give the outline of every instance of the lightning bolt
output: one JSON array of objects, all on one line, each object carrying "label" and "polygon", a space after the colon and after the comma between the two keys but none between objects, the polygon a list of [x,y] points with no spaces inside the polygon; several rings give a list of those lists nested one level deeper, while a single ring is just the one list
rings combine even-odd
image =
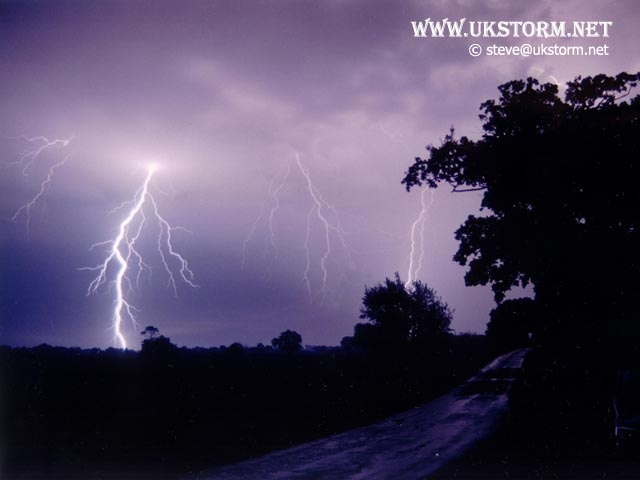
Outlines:
[{"label": "lightning bolt", "polygon": [[[409,264],[407,276],[407,281],[405,284],[405,289],[410,289],[412,284],[416,280],[421,269],[424,258],[424,237],[427,214],[434,200],[434,192],[428,188],[424,188],[421,193],[421,209],[417,217],[411,226],[410,233],[410,238],[411,244],[409,256]],[[419,235],[416,231],[419,225],[420,226]],[[426,195],[429,190],[429,200]],[[419,241],[417,241],[416,236],[419,236]],[[419,256],[417,253],[419,250]]]},{"label": "lightning bolt", "polygon": [[278,195],[284,186],[289,176],[291,170],[290,165],[287,165],[287,169],[280,183],[272,193],[272,206],[270,210],[268,220],[268,224],[269,232],[267,238],[272,248],[275,253],[275,258],[279,257],[278,256],[278,250],[277,246],[275,242],[275,234],[273,224],[274,217],[280,206],[279,201]]},{"label": "lightning bolt", "polygon": [[323,298],[327,290],[328,271],[326,263],[331,254],[331,231],[335,234],[344,248],[348,251],[346,243],[344,239],[344,232],[338,220],[335,224],[330,222],[324,213],[324,209],[333,212],[334,218],[338,219],[337,212],[334,207],[326,202],[319,191],[314,185],[309,171],[302,163],[298,154],[296,152],[296,162],[303,176],[305,177],[308,190],[313,203],[312,207],[307,216],[307,226],[305,239],[306,265],[303,276],[310,297],[312,292],[311,283],[309,276],[311,268],[310,238],[311,236],[311,220],[314,215],[318,220],[323,228],[324,232],[324,250],[320,260],[320,267],[322,274],[322,281],[321,298]]},{"label": "lightning bolt", "polygon": [[[276,260],[278,256],[278,248],[275,242],[275,232],[273,224],[275,216],[280,207],[279,192],[283,189],[290,174],[291,166],[287,165],[286,170],[277,186],[273,188],[274,182],[270,181],[269,192],[271,196],[271,208],[270,208],[267,222],[268,232],[265,239],[265,258],[267,255],[267,251],[270,245],[274,253]],[[259,225],[265,216],[265,204],[263,204],[258,215],[252,225],[250,232],[243,242],[243,250],[241,267],[243,270],[246,263],[248,245],[254,236]]]},{"label": "lightning bolt", "polygon": [[[11,165],[20,165],[22,174],[26,180],[29,176],[29,171],[35,162],[45,151],[56,148],[65,148],[71,143],[72,137],[65,139],[55,139],[51,140],[43,136],[29,137],[25,135],[16,136],[11,139],[19,139],[23,140],[29,144],[29,148],[20,153],[17,161],[8,163]],[[50,165],[46,175],[40,183],[40,187],[34,196],[26,203],[19,207],[11,218],[12,222],[17,222],[20,217],[24,215],[26,222],[27,236],[30,237],[31,213],[33,208],[41,201],[45,199],[56,170],[64,165],[71,155],[69,154],[59,161]]]},{"label": "lightning bolt", "polygon": [[16,211],[12,217],[12,221],[16,222],[23,212],[26,217],[27,236],[30,237],[31,210],[38,202],[45,197],[56,169],[61,167],[68,160],[69,156],[51,166],[45,179],[41,182],[39,191],[36,194],[30,201],[23,205]]},{"label": "lightning bolt", "polygon": [[[136,245],[149,221],[148,216],[154,218],[157,224],[158,231],[156,243],[158,254],[168,277],[168,287],[177,295],[176,276],[189,286],[195,288],[194,275],[190,269],[187,260],[174,250],[172,242],[172,232],[178,230],[187,231],[181,227],[172,227],[159,212],[157,203],[150,191],[150,184],[153,176],[157,169],[156,165],[150,165],[145,179],[141,187],[136,191],[133,200],[121,204],[114,212],[129,207],[129,211],[118,227],[118,233],[114,239],[97,243],[91,246],[90,250],[102,245],[109,245],[107,256],[103,262],[94,267],[84,267],[79,270],[97,271],[98,275],[91,281],[87,290],[87,295],[98,292],[99,287],[107,282],[110,268],[116,268],[115,278],[108,284],[116,290],[112,319],[115,345],[127,349],[127,343],[123,331],[123,323],[126,318],[136,327],[135,308],[127,299],[127,294],[133,287],[129,274],[129,270],[136,271],[136,286],[138,286],[143,271],[151,272],[151,267],[143,261],[143,257],[137,249]],[[178,267],[176,273],[171,269],[169,262],[170,257]],[[144,205],[148,205],[147,213]]]},{"label": "lightning bolt", "polygon": [[[306,218],[306,227],[304,243],[305,257],[305,267],[302,275],[306,289],[310,297],[314,296],[311,279],[312,265],[312,254],[311,249],[314,218],[318,222],[322,230],[322,250],[319,265],[321,273],[321,300],[326,295],[329,276],[328,263],[332,253],[332,237],[334,242],[336,238],[347,254],[350,264],[352,263],[351,252],[345,240],[345,233],[342,227],[337,210],[325,200],[313,181],[310,172],[301,160],[299,154],[295,153],[295,166],[302,174],[311,202],[311,207]],[[272,181],[269,191],[271,196],[270,207],[267,214],[266,203],[262,205],[259,214],[252,224],[249,235],[245,239],[243,243],[242,268],[244,268],[247,258],[247,252],[248,244],[255,235],[260,223],[264,221],[268,230],[265,240],[265,255],[270,248],[277,259],[278,249],[275,240],[274,220],[280,208],[280,193],[285,186],[292,173],[293,161],[287,166],[276,187]]]},{"label": "lightning bolt", "polygon": [[247,253],[248,245],[251,240],[254,236],[257,229],[258,225],[264,216],[265,207],[263,203],[261,206],[259,214],[254,221],[251,228],[250,232],[243,242],[243,249],[242,256],[241,269],[244,270],[247,258]]},{"label": "lightning bolt", "polygon": [[25,135],[20,135],[16,137],[10,137],[13,139],[21,139],[29,143],[32,147],[20,153],[19,160],[10,163],[22,166],[22,173],[24,177],[28,177],[28,171],[31,167],[36,159],[46,150],[57,147],[63,148],[68,146],[72,142],[73,137],[66,139],[56,139],[50,140],[44,136],[29,137]]}]

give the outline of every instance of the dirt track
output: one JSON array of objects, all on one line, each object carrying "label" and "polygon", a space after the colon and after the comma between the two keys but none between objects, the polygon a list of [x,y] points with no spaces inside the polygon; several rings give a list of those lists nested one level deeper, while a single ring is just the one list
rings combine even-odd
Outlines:
[{"label": "dirt track", "polygon": [[263,480],[280,479],[375,479],[391,478],[395,480],[423,478],[439,469],[447,462],[460,456],[495,428],[496,422],[507,407],[507,394],[527,350],[520,350],[499,357],[481,370],[477,375],[452,391],[420,407],[393,416],[381,422],[243,462],[202,472],[194,478],[202,480],[223,479]]}]

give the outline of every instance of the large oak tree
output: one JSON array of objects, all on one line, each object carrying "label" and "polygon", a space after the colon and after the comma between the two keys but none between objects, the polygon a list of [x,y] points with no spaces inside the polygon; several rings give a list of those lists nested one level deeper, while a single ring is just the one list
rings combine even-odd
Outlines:
[{"label": "large oak tree", "polygon": [[540,83],[534,79],[511,81],[499,87],[500,99],[485,101],[480,107],[484,133],[478,141],[456,136],[453,127],[440,146],[428,146],[428,158],[415,158],[402,182],[408,189],[425,184],[433,189],[445,182],[456,192],[483,190],[481,214],[469,216],[455,234],[460,246],[453,259],[467,268],[465,279],[468,285],[491,285],[497,302],[502,302],[507,292],[515,286],[533,285],[537,304],[543,307],[538,330],[548,342],[556,340],[584,343],[637,338],[640,328],[637,311],[640,286],[640,96],[634,93],[640,74],[621,73],[615,76],[578,77],[567,85],[562,99],[557,85]]}]

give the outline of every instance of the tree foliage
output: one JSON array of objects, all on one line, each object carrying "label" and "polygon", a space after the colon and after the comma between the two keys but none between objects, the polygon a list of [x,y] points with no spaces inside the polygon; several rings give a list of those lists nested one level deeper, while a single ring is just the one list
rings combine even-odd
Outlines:
[{"label": "tree foliage", "polygon": [[177,346],[171,343],[171,339],[160,334],[159,328],[149,325],[140,334],[147,337],[142,341],[141,348],[142,353],[148,356],[164,356],[174,354],[177,350]]},{"label": "tree foliage", "polygon": [[460,246],[453,259],[467,268],[465,279],[468,285],[490,284],[499,303],[514,286],[534,285],[537,301],[556,314],[553,323],[579,325],[584,329],[598,328],[606,318],[608,332],[620,335],[629,328],[640,277],[640,263],[637,259],[640,230],[640,95],[630,95],[640,80],[640,74],[621,73],[616,76],[599,75],[585,78],[578,77],[567,84],[564,99],[560,99],[558,85],[540,83],[534,79],[511,81],[499,87],[500,97],[480,104],[484,133],[480,139],[456,138],[453,127],[440,146],[428,145],[429,158],[416,158],[402,182],[407,189],[424,184],[434,188],[445,182],[455,191],[483,190],[482,215],[470,215],[455,234]]},{"label": "tree foliage", "polygon": [[413,282],[411,288],[406,288],[397,273],[393,280],[386,278],[384,282],[372,287],[365,287],[365,293],[363,297],[360,318],[368,320],[372,327],[356,326],[356,340],[359,332],[361,337],[377,341],[382,338],[386,343],[397,344],[428,342],[438,339],[450,333],[450,326],[452,314],[447,304],[438,297],[436,292],[420,281]]},{"label": "tree foliage", "polygon": [[141,335],[146,336],[148,340],[152,340],[155,338],[159,335],[159,329],[154,326],[150,325],[146,327],[141,331]]},{"label": "tree foliage", "polygon": [[302,349],[302,336],[298,333],[294,331],[290,330],[286,330],[277,337],[271,341],[273,347],[283,352],[288,353],[294,353]]}]

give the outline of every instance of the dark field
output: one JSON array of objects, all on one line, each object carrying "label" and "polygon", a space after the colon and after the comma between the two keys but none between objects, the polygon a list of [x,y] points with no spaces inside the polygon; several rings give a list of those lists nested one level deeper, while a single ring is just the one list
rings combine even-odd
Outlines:
[{"label": "dark field", "polygon": [[30,349],[1,347],[0,358],[2,371],[3,443],[3,478],[176,478],[205,468],[246,458],[366,424],[432,399],[474,374],[491,356],[483,336],[452,336],[447,349],[435,355],[412,349],[374,353],[324,347],[293,353],[278,352],[268,347],[244,348],[239,345],[210,349],[175,349],[153,352],[83,350],[42,346]]}]

